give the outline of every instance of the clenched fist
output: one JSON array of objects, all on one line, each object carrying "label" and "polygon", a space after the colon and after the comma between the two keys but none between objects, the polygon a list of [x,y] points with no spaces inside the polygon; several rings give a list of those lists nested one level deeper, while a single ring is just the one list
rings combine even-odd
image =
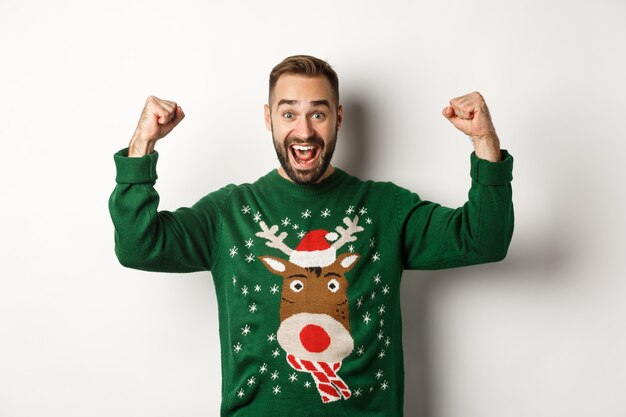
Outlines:
[{"label": "clenched fist", "polygon": [[479,92],[474,92],[469,94],[450,100],[450,105],[445,107],[442,112],[443,116],[447,118],[455,127],[467,135],[471,137],[474,145],[476,156],[494,162],[501,161],[500,144],[488,108],[484,99]]},{"label": "clenched fist", "polygon": [[172,101],[164,100],[150,95],[147,99],[135,132],[130,142],[128,154],[129,157],[140,157],[153,152],[156,142],[171,132],[185,116],[182,108]]}]

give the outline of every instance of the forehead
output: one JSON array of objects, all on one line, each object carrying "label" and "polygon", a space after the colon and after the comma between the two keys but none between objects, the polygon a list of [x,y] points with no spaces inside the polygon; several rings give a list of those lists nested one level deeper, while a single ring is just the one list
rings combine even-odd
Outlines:
[{"label": "forehead", "polygon": [[272,97],[272,105],[281,100],[294,100],[303,103],[308,103],[312,101],[326,100],[330,103],[334,103],[332,87],[330,83],[324,76],[308,77],[300,75],[288,74],[284,74],[279,78],[274,87]]}]

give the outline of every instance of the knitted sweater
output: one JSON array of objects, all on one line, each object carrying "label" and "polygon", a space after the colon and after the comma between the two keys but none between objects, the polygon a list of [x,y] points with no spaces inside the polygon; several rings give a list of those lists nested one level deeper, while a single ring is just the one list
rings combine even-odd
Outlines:
[{"label": "knitted sweater", "polygon": [[298,185],[283,178],[274,170],[251,184],[229,185],[204,197],[191,207],[171,211],[158,211],[159,196],[155,190],[157,152],[141,158],[127,158],[125,149],[114,156],[117,169],[116,186],[108,203],[115,228],[115,251],[124,266],[150,271],[182,272],[211,271],[215,286],[220,327],[222,394],[221,416],[323,416],[398,417],[403,415],[403,362],[400,293],[401,274],[404,269],[439,269],[501,260],[505,257],[513,230],[513,211],[511,193],[513,158],[503,150],[502,162],[492,163],[471,155],[471,185],[468,201],[461,208],[453,209],[420,199],[418,195],[388,182],[362,181],[338,169],[320,184]]}]

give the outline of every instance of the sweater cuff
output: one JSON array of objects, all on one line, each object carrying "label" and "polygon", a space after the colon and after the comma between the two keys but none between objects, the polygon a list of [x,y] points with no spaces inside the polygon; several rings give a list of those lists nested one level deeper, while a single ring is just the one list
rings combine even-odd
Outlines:
[{"label": "sweater cuff", "polygon": [[501,162],[492,162],[478,158],[473,151],[471,155],[471,170],[470,174],[473,180],[483,185],[489,186],[506,185],[512,181],[513,157],[505,150],[501,150]]},{"label": "sweater cuff", "polygon": [[158,177],[156,171],[156,165],[158,158],[158,154],[156,151],[150,154],[140,157],[128,157],[128,148],[125,148],[114,154],[114,159],[116,167],[116,183],[121,184],[129,184],[154,183]]}]

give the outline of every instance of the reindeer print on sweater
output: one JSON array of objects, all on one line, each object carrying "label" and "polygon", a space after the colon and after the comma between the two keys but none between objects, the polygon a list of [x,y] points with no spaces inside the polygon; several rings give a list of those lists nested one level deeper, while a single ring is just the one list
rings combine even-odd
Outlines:
[{"label": "reindeer print on sweater", "polygon": [[[381,256],[375,245],[375,237],[363,231],[374,222],[365,207],[348,206],[332,217],[331,209],[323,209],[316,213],[306,209],[301,211],[299,220],[285,216],[278,221],[269,222],[267,215],[244,203],[240,214],[252,222],[255,228],[254,237],[244,237],[242,245],[229,247],[230,258],[249,266],[257,265],[278,279],[256,285],[253,280],[244,282],[243,274],[233,277],[233,285],[250,299],[265,288],[275,295],[273,305],[264,307],[276,307],[278,327],[258,343],[276,343],[265,360],[258,364],[258,373],[245,378],[245,384],[239,387],[234,394],[242,400],[262,381],[270,384],[273,395],[278,399],[287,389],[294,390],[317,391],[319,401],[324,404],[372,394],[376,391],[385,391],[388,386],[383,365],[386,347],[391,343],[390,337],[383,331],[385,307],[384,297],[389,293],[389,285],[383,285],[380,273],[368,277],[370,291],[350,300],[348,294],[354,267],[363,261],[376,266]],[[343,376],[342,365],[352,357],[362,357],[368,349],[378,364],[371,372],[369,385],[353,387]],[[351,331],[351,319],[368,330],[376,345],[367,346],[357,341]],[[253,332],[251,325],[243,322],[240,326],[246,343],[250,343],[248,335]],[[244,341],[233,343],[233,355],[236,359],[244,346]],[[254,302],[249,305],[248,313],[262,309],[260,303]],[[276,366],[279,359],[288,365],[289,372]],[[351,312],[351,304],[356,307],[356,312]],[[376,300],[376,289],[381,292]],[[325,228],[316,228],[322,222]],[[321,221],[310,219],[315,216]]]},{"label": "reindeer print on sweater", "polygon": [[337,233],[320,230],[309,231],[294,250],[285,245],[283,241],[286,234],[276,235],[277,226],[269,228],[262,221],[260,225],[263,230],[256,235],[268,240],[267,245],[279,249],[289,256],[289,260],[266,256],[259,257],[269,270],[283,278],[282,292],[280,308],[280,326],[277,333],[278,342],[285,351],[289,362],[297,371],[310,373],[324,403],[349,398],[352,394],[347,385],[337,374],[343,360],[353,351],[354,343],[350,333],[349,306],[347,295],[348,280],[345,274],[352,269],[360,256],[355,253],[345,253],[337,257],[336,251],[346,243],[356,241],[355,234],[363,230],[358,224],[358,215],[352,221],[347,217],[343,220],[347,227],[336,226]]}]

